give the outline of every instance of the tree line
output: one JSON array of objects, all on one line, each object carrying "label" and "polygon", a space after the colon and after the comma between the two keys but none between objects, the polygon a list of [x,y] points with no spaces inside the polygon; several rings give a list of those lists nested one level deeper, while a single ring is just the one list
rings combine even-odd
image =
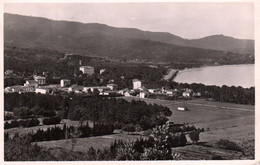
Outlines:
[{"label": "tree line", "polygon": [[4,106],[6,111],[10,111],[14,112],[14,115],[20,118],[28,118],[37,116],[40,117],[58,116],[62,119],[68,119],[78,121],[90,120],[94,122],[111,123],[115,126],[115,128],[121,129],[124,125],[128,124],[132,124],[136,126],[140,126],[144,130],[150,129],[158,125],[162,125],[168,120],[167,116],[173,115],[169,108],[160,105],[154,104],[148,104],[142,101],[133,100],[129,102],[123,99],[111,98],[105,98],[98,96],[91,96],[93,97],[78,95],[69,95],[65,96],[57,95],[41,95],[33,93],[27,93],[21,94],[11,93],[9,94],[5,94],[5,102]]},{"label": "tree line", "polygon": [[201,97],[206,98],[211,98],[216,101],[233,103],[240,104],[246,104],[255,105],[255,87],[245,88],[244,88],[240,86],[236,87],[237,86],[228,86],[224,85],[220,87],[221,86],[210,85],[206,85],[199,83],[193,83],[191,84],[185,83],[169,82],[165,82],[165,86],[171,89],[177,89],[180,91],[186,88],[193,89],[194,92],[199,92],[201,93]]},{"label": "tree line", "polygon": [[49,141],[53,140],[57,140],[75,138],[80,138],[94,136],[98,136],[112,134],[114,130],[114,129],[113,125],[109,124],[99,123],[95,123],[93,127],[90,127],[88,124],[84,125],[80,125],[79,127],[75,126],[68,126],[64,125],[62,128],[57,126],[49,128],[48,126],[47,130],[39,129],[35,132],[31,132],[26,135],[27,136],[31,138],[31,142]]},{"label": "tree line", "polygon": [[[4,129],[6,129],[18,127],[32,127],[37,126],[41,123],[40,122],[37,118],[30,118],[32,119],[20,120],[15,120],[5,121],[4,125]],[[44,118],[42,122],[44,126],[45,125],[51,125],[60,124],[61,120],[60,118],[56,116],[57,117]]]}]

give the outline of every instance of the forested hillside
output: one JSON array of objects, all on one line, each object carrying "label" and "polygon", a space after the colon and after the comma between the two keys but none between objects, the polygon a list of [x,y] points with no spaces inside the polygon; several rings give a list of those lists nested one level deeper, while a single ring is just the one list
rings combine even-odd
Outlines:
[{"label": "forested hillside", "polygon": [[[191,40],[187,41],[181,38],[168,33],[160,33],[144,32],[136,29],[118,28],[110,27],[106,25],[98,24],[86,24],[74,22],[62,21],[55,21],[42,18],[22,16],[9,14],[5,14],[4,22],[4,38],[5,46],[13,46],[29,48],[36,48],[56,50],[60,52],[78,54],[89,56],[109,57],[124,60],[136,60],[145,62],[149,61],[156,62],[179,62],[194,63],[213,64],[216,62],[222,64],[254,63],[254,56],[251,49],[249,54],[242,55],[235,52],[227,52],[226,50],[227,45],[234,45],[231,51],[240,48],[246,51],[247,47],[241,47],[240,43],[245,43],[234,39],[223,42],[222,39],[226,41],[225,37],[212,41],[206,40],[207,44],[203,41],[197,42]],[[201,47],[202,44],[208,45],[207,49],[193,48],[189,46],[197,47]],[[216,48],[211,45],[216,45],[218,50],[209,50]],[[225,48],[223,51],[218,49],[222,47]],[[241,44],[243,45],[252,45],[250,40],[250,44]],[[191,45],[185,43],[187,42],[192,43]],[[224,43],[226,46],[220,46]]]}]

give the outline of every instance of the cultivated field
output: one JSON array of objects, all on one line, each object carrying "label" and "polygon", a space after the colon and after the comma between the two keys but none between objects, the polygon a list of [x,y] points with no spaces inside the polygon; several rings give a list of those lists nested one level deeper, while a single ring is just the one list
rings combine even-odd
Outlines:
[{"label": "cultivated field", "polygon": [[254,125],[255,119],[254,106],[249,105],[245,105],[226,103],[216,102],[210,101],[206,101],[202,99],[187,100],[186,104],[189,111],[178,111],[176,107],[180,106],[184,105],[183,101],[173,101],[153,99],[144,99],[129,97],[125,97],[126,100],[139,99],[148,103],[154,104],[154,103],[165,106],[169,107],[173,113],[169,120],[176,123],[187,123],[195,125],[197,127],[204,128],[206,131],[209,127],[209,131],[204,132],[200,134],[200,142],[213,142],[222,138],[229,139],[233,141],[240,142],[244,139],[254,139]]},{"label": "cultivated field", "polygon": [[[95,149],[105,149],[103,148],[108,147],[116,140],[122,140],[127,142],[136,140],[136,139],[140,138],[140,135],[132,135],[125,133],[113,133],[115,134],[101,136],[82,138],[77,138],[76,141],[73,151],[80,151],[85,152],[91,147],[93,147]],[[37,142],[38,145],[48,147],[59,147],[71,150],[73,142],[72,143],[72,139],[67,139],[63,140],[49,141]]]}]

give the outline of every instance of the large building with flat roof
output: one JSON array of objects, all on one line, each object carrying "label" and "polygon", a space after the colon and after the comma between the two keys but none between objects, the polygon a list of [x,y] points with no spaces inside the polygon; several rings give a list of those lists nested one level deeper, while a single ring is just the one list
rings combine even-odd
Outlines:
[{"label": "large building with flat roof", "polygon": [[80,66],[79,68],[80,72],[81,70],[83,74],[92,75],[94,74],[94,67],[88,66]]},{"label": "large building with flat roof", "polygon": [[41,76],[34,76],[34,80],[38,82],[39,85],[45,85],[46,83],[46,78]]}]

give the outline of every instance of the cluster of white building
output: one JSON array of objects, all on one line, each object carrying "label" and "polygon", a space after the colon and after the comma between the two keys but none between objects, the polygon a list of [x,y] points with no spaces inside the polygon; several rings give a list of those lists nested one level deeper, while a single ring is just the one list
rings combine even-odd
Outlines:
[{"label": "cluster of white building", "polygon": [[[191,98],[192,96],[199,97],[202,95],[198,92],[196,93],[189,89],[183,89],[181,92],[176,89],[167,89],[163,88],[159,89],[147,89],[143,86],[141,81],[137,79],[132,79],[133,87],[131,90],[127,89],[117,90],[117,85],[111,81],[105,86],[99,86],[87,87],[76,85],[71,85],[71,81],[68,79],[61,79],[59,84],[50,85],[46,85],[46,77],[42,76],[34,76],[32,80],[26,80],[23,86],[19,85],[4,88],[6,93],[19,92],[19,93],[32,92],[44,94],[49,94],[55,91],[63,91],[71,93],[72,92],[79,94],[80,93],[93,93],[95,92],[100,94],[98,95],[106,95],[115,94],[115,93],[129,97],[133,96],[143,98],[147,97],[150,94],[161,94],[169,96],[179,96],[182,91],[182,96],[180,97],[187,98]],[[92,75],[94,74],[94,67],[91,66],[80,66],[79,69],[83,74]],[[103,74],[107,69],[101,69],[99,74]],[[5,74],[10,74],[14,72],[7,70]],[[79,64],[81,65],[81,60]],[[120,77],[123,78],[125,77]]]},{"label": "cluster of white building", "polygon": [[160,95],[164,95],[174,97],[179,97],[188,99],[192,97],[200,97],[201,95],[201,93],[199,92],[195,92],[191,89],[187,88],[181,90],[175,89],[166,89],[163,87],[160,89],[147,89],[143,86],[142,85],[141,81],[137,79],[134,79],[133,82],[133,89],[129,90],[126,90],[128,89],[117,91],[121,94],[127,97],[136,96],[142,98],[144,98],[151,94]]},{"label": "cluster of white building", "polygon": [[95,93],[95,92],[99,94],[100,95],[106,95],[115,94],[117,89],[117,85],[115,84],[108,84],[105,86],[98,86],[86,87],[77,85],[73,85],[67,88],[67,92],[71,93],[72,92],[79,94],[80,93]]},{"label": "cluster of white building", "polygon": [[71,85],[71,81],[67,79],[62,79],[60,80],[60,84],[56,84],[46,85],[46,77],[37,76],[33,78],[35,79],[33,80],[26,80],[26,81],[23,86],[21,85],[12,86],[8,87],[5,88],[5,93],[12,93],[16,92],[20,93],[33,92],[43,94],[50,94],[55,91],[63,91],[71,93],[72,92],[79,94],[80,93],[88,93],[93,92],[91,93],[98,92],[100,96],[101,95],[109,95],[113,93],[116,93],[117,87],[117,85],[112,83],[108,84],[105,86],[100,86],[86,87],[78,85],[72,84],[74,85]]},{"label": "cluster of white building", "polygon": [[22,85],[18,85],[9,87],[7,87],[3,90],[8,93],[17,92],[21,93],[22,92],[34,92],[40,87],[38,86],[45,85],[46,83],[46,78],[42,76],[34,76],[34,80],[26,80],[26,81],[22,87]]}]

